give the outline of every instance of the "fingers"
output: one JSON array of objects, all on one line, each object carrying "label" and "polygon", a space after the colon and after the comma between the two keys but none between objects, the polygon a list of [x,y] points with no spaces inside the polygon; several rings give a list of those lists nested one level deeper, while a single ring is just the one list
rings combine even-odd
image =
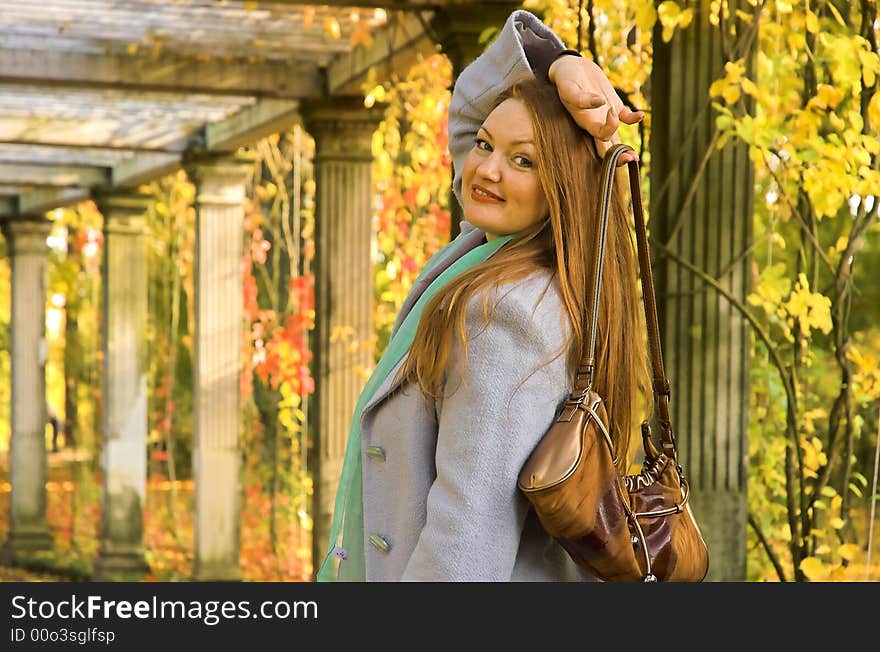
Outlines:
[{"label": "fingers", "polygon": [[618,118],[622,122],[630,125],[638,123],[645,117],[646,113],[643,111],[633,111],[623,105],[619,110]]},{"label": "fingers", "polygon": [[611,139],[616,136],[619,123],[616,112],[615,107],[612,105],[608,108],[604,122],[596,130],[591,132],[597,139],[606,141]]},{"label": "fingers", "polygon": [[581,85],[573,81],[565,80],[560,80],[557,84],[557,88],[560,98],[569,110],[569,111],[594,109],[603,106],[606,102],[605,97],[600,93],[584,90]]},{"label": "fingers", "polygon": [[[616,145],[621,143],[619,134],[615,133],[608,139],[595,139],[597,153],[602,159]],[[639,158],[637,151],[626,151],[618,158],[617,167],[623,166],[631,162],[638,162]]]},{"label": "fingers", "polygon": [[618,129],[621,123],[631,125],[636,124],[645,118],[645,111],[632,111],[621,104],[614,103],[606,104],[604,97],[599,94],[577,90],[566,93],[564,98],[560,92],[561,99],[577,123],[597,139],[608,140]]}]

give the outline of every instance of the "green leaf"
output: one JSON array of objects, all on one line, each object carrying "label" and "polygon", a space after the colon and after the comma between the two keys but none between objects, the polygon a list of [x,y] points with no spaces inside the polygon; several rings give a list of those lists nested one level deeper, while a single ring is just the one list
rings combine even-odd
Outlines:
[{"label": "green leaf", "polygon": [[495,26],[489,26],[483,30],[480,34],[478,38],[478,43],[482,45],[487,45],[491,43],[497,35],[499,33],[499,29]]},{"label": "green leaf", "polygon": [[724,131],[733,127],[734,121],[732,117],[728,115],[720,115],[716,117],[716,126],[719,130]]}]

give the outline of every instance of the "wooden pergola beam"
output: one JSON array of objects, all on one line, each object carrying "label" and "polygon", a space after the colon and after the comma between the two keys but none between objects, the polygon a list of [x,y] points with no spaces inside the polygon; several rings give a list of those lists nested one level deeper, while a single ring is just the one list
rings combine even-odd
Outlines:
[{"label": "wooden pergola beam", "polygon": [[51,187],[84,186],[96,186],[111,182],[108,169],[97,167],[12,163],[0,163],[0,184]]},{"label": "wooden pergola beam", "polygon": [[113,166],[110,177],[111,177],[110,186],[115,187],[122,187],[129,188],[142,184],[169,173],[180,167],[182,155],[178,153],[143,153],[131,159],[121,162]]},{"label": "wooden pergola beam", "polygon": [[155,148],[125,145],[121,146],[102,144],[91,144],[56,141],[25,140],[0,138],[0,145],[14,145],[26,147],[49,148],[62,150],[80,151],[89,156],[100,156],[107,153],[114,154],[131,152],[136,153],[144,152],[153,153],[177,153],[181,151],[174,148]]},{"label": "wooden pergola beam", "polygon": [[277,132],[284,131],[300,121],[299,105],[297,101],[266,98],[253,106],[242,110],[224,121],[206,125],[204,129],[204,148],[210,152],[226,152],[233,151],[241,146]]},{"label": "wooden pergola beam", "polygon": [[40,213],[86,200],[90,197],[90,189],[82,187],[70,187],[61,189],[38,189],[19,195],[16,208],[11,214],[27,215]]},{"label": "wooden pergola beam", "polygon": [[286,61],[247,62],[236,60],[195,61],[167,54],[156,58],[72,52],[45,51],[0,48],[0,85],[39,85],[44,87],[159,92],[180,94],[233,95],[260,97],[298,98],[320,95],[323,90],[321,73],[316,64]]},{"label": "wooden pergola beam", "polygon": [[338,55],[327,69],[327,79],[328,91],[330,95],[354,94],[359,92],[370,68],[406,70],[415,62],[419,54],[427,56],[436,52],[438,47],[426,32],[419,17],[410,13],[398,17],[373,33],[373,41],[370,47],[359,47],[346,54]]}]

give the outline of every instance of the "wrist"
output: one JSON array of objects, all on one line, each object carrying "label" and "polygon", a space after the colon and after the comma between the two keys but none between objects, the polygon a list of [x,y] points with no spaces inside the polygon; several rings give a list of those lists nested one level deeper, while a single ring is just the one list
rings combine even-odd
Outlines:
[{"label": "wrist", "polygon": [[569,57],[580,57],[582,56],[577,50],[567,49],[558,52],[548,67],[547,76],[550,82],[555,83],[555,74],[560,62]]}]

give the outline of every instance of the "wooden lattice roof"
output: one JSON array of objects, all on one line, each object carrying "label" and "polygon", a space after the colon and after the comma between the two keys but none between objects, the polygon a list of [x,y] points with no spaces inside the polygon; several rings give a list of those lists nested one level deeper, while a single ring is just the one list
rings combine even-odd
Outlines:
[{"label": "wooden lattice roof", "polygon": [[299,102],[305,98],[357,92],[370,66],[383,61],[391,67],[418,52],[431,52],[436,48],[424,29],[432,9],[457,0],[381,0],[370,3],[328,1],[318,4],[297,0],[252,1],[203,0],[0,0],[0,218],[31,214],[88,197],[92,191],[135,185],[177,167],[195,145],[202,151],[228,151],[264,135],[289,127],[298,120]]}]

